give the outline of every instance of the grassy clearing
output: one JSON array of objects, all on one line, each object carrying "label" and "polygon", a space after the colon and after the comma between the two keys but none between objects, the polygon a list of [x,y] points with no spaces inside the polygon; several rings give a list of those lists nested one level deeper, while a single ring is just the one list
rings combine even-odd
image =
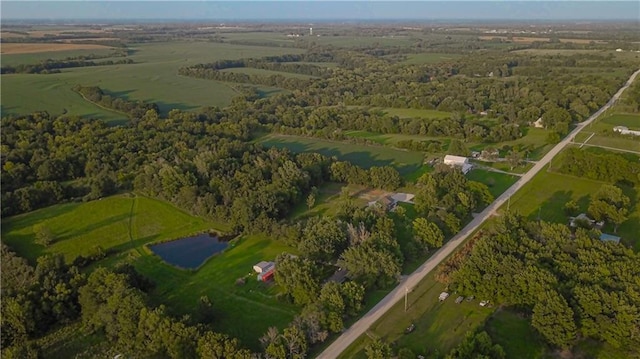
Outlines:
[{"label": "grassy clearing", "polygon": [[640,152],[640,140],[631,136],[623,136],[613,132],[614,126],[625,126],[636,130],[640,129],[640,114],[633,114],[612,112],[612,114],[600,118],[590,125],[576,137],[575,142],[584,142],[592,133],[596,134],[586,143],[590,145],[609,147],[616,149],[628,150]]},{"label": "grassy clearing", "polygon": [[[193,110],[205,106],[226,106],[237,93],[232,84],[227,84],[215,81],[180,76],[176,73],[180,67],[199,63],[205,63],[223,59],[236,59],[248,57],[259,57],[286,54],[300,53],[304,50],[253,46],[245,46],[203,42],[171,42],[133,45],[131,58],[136,64],[68,69],[59,74],[39,75],[18,74],[14,75],[2,75],[2,113],[27,113],[39,110],[47,110],[54,113],[61,113],[65,107],[70,114],[106,116],[104,110],[85,104],[83,99],[70,90],[76,84],[87,86],[99,86],[104,90],[123,98],[157,103],[162,112],[166,113],[172,109]],[[277,89],[259,87],[266,94],[276,93]]]},{"label": "grassy clearing", "polygon": [[[143,197],[133,197],[125,195],[119,195],[85,203],[70,203],[53,206],[3,220],[2,239],[19,254],[33,262],[40,256],[45,254],[62,253],[69,262],[79,255],[87,255],[93,247],[100,245],[104,249],[122,253],[146,243],[159,240],[172,239],[210,229],[227,230],[226,226],[207,221],[190,215],[165,202]],[[34,243],[33,225],[43,223],[52,231],[56,238],[55,242],[46,248]],[[133,240],[130,239],[130,224]]]},{"label": "grassy clearing", "polygon": [[278,75],[286,77],[302,79],[310,79],[318,77],[308,75],[288,72],[277,71],[262,69],[247,67],[242,68],[231,68],[220,70],[226,72],[241,73],[249,75],[258,75],[267,76]]},{"label": "grassy clearing", "polygon": [[[369,329],[366,334],[355,341],[339,358],[365,358],[363,350],[370,341],[371,337],[378,337],[390,343],[394,343],[399,347],[409,347],[415,354],[447,353],[463,339],[466,332],[473,330],[482,325],[493,309],[480,307],[477,300],[455,304],[456,295],[452,294],[445,302],[438,302],[439,293],[446,289],[444,285],[435,281],[433,274],[429,274],[417,287],[410,291],[408,298],[408,311],[404,312],[404,301],[400,301]],[[405,335],[404,330],[412,323],[416,325],[415,332]]]},{"label": "grassy clearing", "polygon": [[459,54],[433,53],[421,53],[417,54],[408,54],[406,60],[401,63],[408,64],[432,64],[446,62],[451,62],[458,59],[463,56]]},{"label": "grassy clearing", "polygon": [[406,151],[384,147],[362,145],[295,136],[273,135],[269,135],[259,141],[266,147],[273,147],[286,148],[296,153],[305,152],[317,152],[327,156],[336,156],[338,159],[351,162],[364,168],[369,168],[375,166],[394,166],[402,175],[406,175],[415,171],[422,165],[423,159],[423,154],[415,151]]},{"label": "grassy clearing", "polygon": [[[564,211],[564,206],[568,201],[573,200],[579,205],[581,212],[586,212],[591,195],[596,193],[605,183],[577,177],[564,175],[543,170],[513,196],[510,202],[510,210],[517,211],[533,220],[539,218],[546,221],[558,223],[568,223],[568,218]],[[640,250],[640,205],[640,192],[626,186],[623,190],[632,202],[628,220],[618,227],[618,235],[622,237],[622,244],[633,246],[636,251]],[[602,232],[613,233],[613,229],[610,225],[606,225]],[[506,204],[500,209],[506,211]]]},{"label": "grassy clearing", "polygon": [[531,327],[530,320],[510,310],[497,310],[486,322],[485,329],[491,337],[494,343],[501,345],[505,351],[507,358],[532,359],[542,358],[546,357],[547,346],[538,333]]},{"label": "grassy clearing", "polygon": [[[197,271],[181,270],[166,263],[153,254],[144,245],[151,242],[177,238],[210,229],[229,230],[225,226],[191,216],[168,203],[148,198],[120,195],[80,204],[75,203],[58,205],[3,220],[2,239],[20,255],[35,263],[38,256],[50,253],[62,253],[69,262],[78,255],[85,254],[96,245],[115,252],[95,265],[111,266],[119,262],[131,262],[143,274],[155,282],[156,286],[150,295],[153,305],[165,304],[172,313],[179,316],[193,313],[201,296],[208,295],[214,304],[216,329],[241,339],[245,345],[257,350],[259,337],[271,326],[283,327],[292,320],[298,308],[275,299],[280,288],[257,282],[252,270],[253,265],[262,260],[272,260],[283,251],[296,252],[282,243],[260,236],[248,236],[234,240],[224,252],[211,258]],[[47,249],[34,243],[33,224],[45,222],[56,236],[58,240]],[[237,287],[234,281],[247,275],[247,284]],[[133,239],[129,238],[129,222]]]},{"label": "grassy clearing", "polygon": [[[180,270],[164,262],[155,256],[138,253],[133,261],[136,268],[155,282],[156,286],[150,296],[155,304],[165,304],[173,314],[179,316],[192,313],[197,306],[200,296],[207,295],[212,300],[215,312],[214,329],[240,339],[243,344],[254,350],[259,350],[258,340],[271,325],[282,329],[291,321],[299,308],[275,299],[280,289],[272,284],[266,284],[257,281],[252,269],[253,265],[263,260],[274,260],[277,255],[283,252],[296,252],[282,243],[262,236],[246,236],[232,242],[225,252],[212,258],[196,272]],[[240,287],[235,284],[237,279],[246,276],[246,284]]]},{"label": "grassy clearing", "polygon": [[465,176],[470,180],[475,181],[483,183],[489,187],[489,190],[494,197],[498,197],[519,179],[517,176],[494,172],[486,170],[480,169],[474,169]]},{"label": "grassy clearing", "polygon": [[392,116],[397,116],[400,118],[429,118],[446,119],[451,117],[451,113],[442,111],[432,110],[419,109],[397,108],[373,108],[381,110]]}]

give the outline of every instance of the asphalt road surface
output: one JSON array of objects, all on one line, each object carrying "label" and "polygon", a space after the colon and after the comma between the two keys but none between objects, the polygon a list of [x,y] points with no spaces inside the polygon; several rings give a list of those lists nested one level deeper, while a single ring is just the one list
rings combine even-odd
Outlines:
[{"label": "asphalt road surface", "polygon": [[576,135],[616,102],[624,91],[628,88],[640,71],[636,70],[622,88],[600,109],[586,120],[578,124],[574,130],[552,149],[513,185],[478,215],[455,236],[442,247],[415,271],[403,280],[385,297],[375,306],[341,335],[316,358],[323,359],[335,359],[376,321],[396,303],[403,298],[406,289],[412,289],[429,273],[462,244],[468,236],[472,233],[517,191],[528,182],[562,150],[565,146],[571,142]]}]

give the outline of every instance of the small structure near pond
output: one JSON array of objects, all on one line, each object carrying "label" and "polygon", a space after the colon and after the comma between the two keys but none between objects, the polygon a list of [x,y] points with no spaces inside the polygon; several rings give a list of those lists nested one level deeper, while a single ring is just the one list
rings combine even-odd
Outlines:
[{"label": "small structure near pond", "polygon": [[275,272],[275,263],[270,261],[262,261],[253,266],[254,272],[258,273],[257,278],[258,281],[266,282],[272,279]]}]

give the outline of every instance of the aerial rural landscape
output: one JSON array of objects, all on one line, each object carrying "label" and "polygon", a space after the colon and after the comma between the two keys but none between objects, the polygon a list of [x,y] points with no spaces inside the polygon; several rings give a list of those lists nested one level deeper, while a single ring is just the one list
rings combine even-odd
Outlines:
[{"label": "aerial rural landscape", "polygon": [[499,9],[492,2],[417,2],[397,7],[395,2],[198,2],[92,2],[3,2],[0,38],[1,66],[1,358],[329,358],[527,359],[640,358],[640,5],[636,2],[511,2]]}]

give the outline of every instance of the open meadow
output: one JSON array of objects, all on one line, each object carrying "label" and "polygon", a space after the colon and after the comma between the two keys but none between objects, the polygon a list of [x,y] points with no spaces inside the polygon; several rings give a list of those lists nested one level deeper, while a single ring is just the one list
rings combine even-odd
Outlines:
[{"label": "open meadow", "polygon": [[340,160],[348,161],[364,168],[369,168],[375,166],[393,166],[399,171],[401,175],[407,175],[417,170],[422,165],[424,155],[416,151],[408,151],[386,147],[346,143],[337,141],[333,141],[295,136],[275,135],[270,135],[263,138],[259,141],[264,147],[271,147],[286,148],[295,153],[308,152],[317,152],[327,156],[335,156]]},{"label": "open meadow", "polygon": [[[92,104],[88,103],[70,89],[75,85],[98,86],[107,93],[131,100],[157,103],[164,114],[173,109],[192,110],[207,106],[216,106],[223,107],[229,104],[232,98],[238,95],[237,84],[229,84],[177,75],[178,69],[183,66],[225,59],[236,59],[302,53],[302,49],[282,48],[202,42],[176,42],[133,44],[130,49],[134,52],[129,57],[135,64],[64,69],[62,73],[43,75],[21,74],[2,75],[2,107],[3,113],[25,113],[41,110],[46,110],[52,113],[62,113],[65,108],[71,114],[99,117],[110,121],[119,118]],[[265,93],[277,93],[278,89],[259,87]]]},{"label": "open meadow", "polygon": [[[2,240],[20,255],[35,263],[39,256],[56,253],[63,254],[68,262],[72,262],[78,255],[87,255],[98,245],[109,254],[106,258],[91,265],[90,269],[99,266],[111,267],[120,262],[130,263],[156,284],[149,296],[155,305],[164,304],[176,315],[192,314],[201,296],[208,295],[216,312],[213,326],[218,330],[241,339],[244,345],[259,350],[258,339],[270,326],[283,327],[292,320],[297,308],[277,299],[278,286],[257,282],[252,270],[254,264],[263,260],[274,260],[277,255],[285,251],[296,253],[293,249],[269,238],[258,236],[246,236],[232,240],[225,251],[212,257],[196,271],[179,269],[166,263],[148,249],[145,244],[179,238],[208,230],[227,231],[227,226],[192,216],[165,202],[140,196],[119,195],[84,203],[70,203],[57,205],[10,218],[3,219]],[[34,227],[38,223],[49,228],[56,239],[47,249],[35,243]],[[236,280],[246,276],[246,284],[240,287],[235,284]]]}]

